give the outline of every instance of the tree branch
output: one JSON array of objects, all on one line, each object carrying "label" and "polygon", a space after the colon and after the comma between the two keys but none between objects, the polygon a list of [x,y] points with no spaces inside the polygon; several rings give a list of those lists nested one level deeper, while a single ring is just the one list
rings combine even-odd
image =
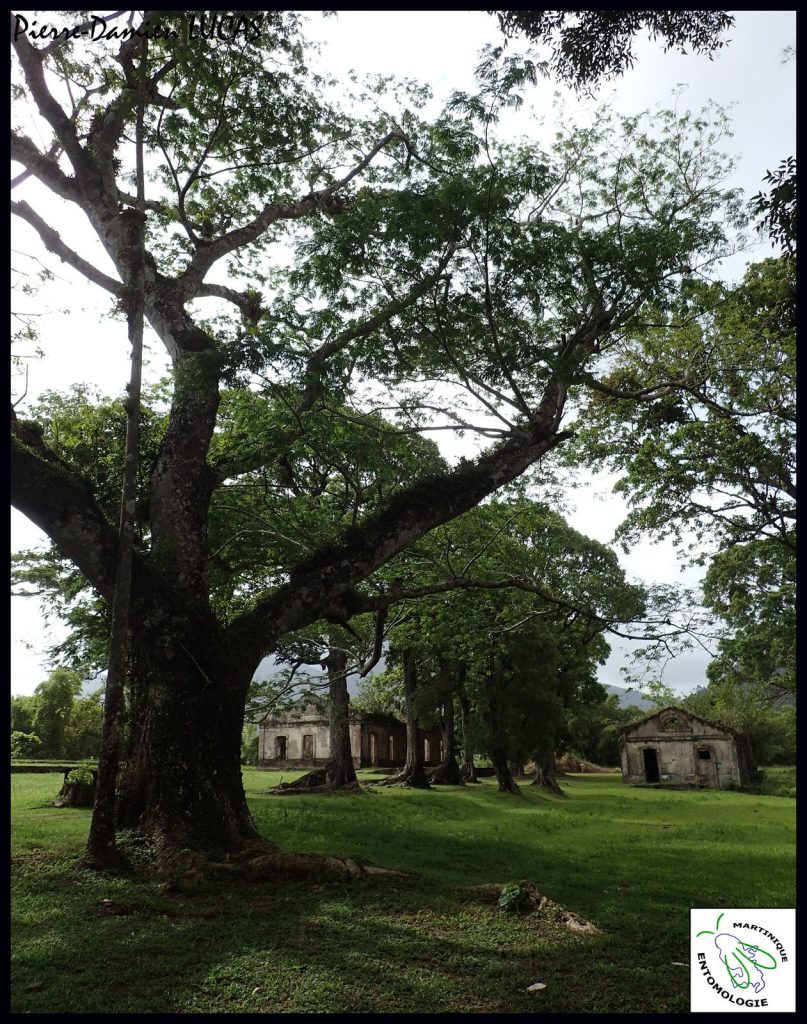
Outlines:
[{"label": "tree branch", "polygon": [[107,520],[82,480],[43,443],[37,425],[17,421],[12,409],[11,469],[11,503],[51,538],[64,556],[72,561],[105,599],[111,600],[114,587],[118,533]]},{"label": "tree branch", "polygon": [[[304,374],[305,386],[299,399],[292,408],[293,413],[298,416],[311,409],[322,390],[322,379],[325,359],[346,347],[350,342],[369,337],[372,333],[409,307],[439,280],[454,252],[454,246],[450,243],[433,273],[413,286],[406,296],[391,301],[371,317],[343,331],[314,350],[309,357]],[[301,430],[286,432],[276,439],[271,449],[256,452],[252,458],[242,458],[237,461],[219,460],[211,469],[218,484],[235,475],[263,467],[285,450],[289,443],[301,436]],[[257,320],[260,315],[260,301],[254,294],[240,293],[221,285],[202,285],[198,297],[201,293],[226,299],[239,306],[247,319]]]},{"label": "tree branch", "polygon": [[41,153],[30,139],[25,136],[19,135],[12,130],[10,134],[11,160],[21,163],[27,170],[12,180],[12,188],[30,175],[35,176],[57,195],[73,202],[80,202],[82,198],[77,181],[62,172],[54,157],[59,146],[58,142],[54,144],[48,154]]},{"label": "tree branch", "polygon": [[394,130],[383,137],[359,163],[345,176],[326,188],[313,192],[297,201],[276,201],[267,203],[259,215],[249,223],[225,234],[197,250],[183,274],[177,280],[177,285],[185,300],[195,296],[207,272],[216,261],[236,249],[255,241],[276,221],[284,219],[298,219],[320,208],[327,208],[337,192],[343,188],[361,172],[390,141],[401,138],[400,132]]},{"label": "tree branch", "polygon": [[527,439],[515,438],[475,462],[461,464],[439,480],[427,479],[400,491],[384,509],[347,534],[341,543],[315,553],[295,568],[288,583],[277,589],[231,624],[228,631],[237,643],[252,646],[262,653],[271,649],[277,636],[309,624],[323,616],[347,619],[357,611],[351,604],[354,585],[431,529],[469,510],[490,493],[514,479],[547,452],[570,436],[570,432],[544,433],[535,427]]},{"label": "tree branch", "polygon": [[88,155],[78,141],[75,126],[51,93],[45,80],[42,56],[42,52],[32,45],[25,34],[21,34],[15,40],[15,15],[10,13],[13,45],[32,96],[39,112],[51,127],[77,173],[82,174],[90,174],[92,170],[92,163]]},{"label": "tree branch", "polygon": [[47,249],[80,272],[89,280],[115,295],[122,295],[124,289],[122,284],[99,270],[68,247],[62,240],[58,233],[54,230],[24,201],[11,201],[11,211],[21,217],[35,229]]}]

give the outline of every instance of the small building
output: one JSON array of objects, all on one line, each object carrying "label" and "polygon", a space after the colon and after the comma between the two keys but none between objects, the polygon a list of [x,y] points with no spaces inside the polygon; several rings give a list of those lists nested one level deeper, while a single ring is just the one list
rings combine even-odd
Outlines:
[{"label": "small building", "polygon": [[687,785],[702,788],[726,789],[748,784],[753,778],[753,760],[749,741],[745,736],[728,727],[710,722],[681,708],[667,707],[620,729],[619,746],[623,782],[632,785]]},{"label": "small building", "polygon": [[[268,716],[259,726],[259,738],[258,763],[260,767],[312,767],[324,765],[330,755],[328,706],[326,701],[310,701],[280,714]],[[350,743],[354,767],[402,767],[406,762],[407,741],[405,724],[392,715],[351,712],[349,716]],[[441,753],[441,740],[438,729],[418,731],[425,765],[439,764]]]}]

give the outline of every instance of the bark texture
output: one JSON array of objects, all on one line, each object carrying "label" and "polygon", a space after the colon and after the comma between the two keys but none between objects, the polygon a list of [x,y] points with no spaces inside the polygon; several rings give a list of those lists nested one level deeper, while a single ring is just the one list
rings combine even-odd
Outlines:
[{"label": "bark texture", "polygon": [[346,673],[347,665],[346,653],[332,641],[327,660],[327,668],[329,676],[329,735],[330,753],[325,767],[326,783],[331,788],[356,787],[358,783],[350,744],[349,701]]},{"label": "bark texture", "polygon": [[129,755],[121,784],[118,812],[119,826],[139,829],[161,847],[236,849],[258,835],[246,802],[241,776],[240,747],[244,701],[253,670],[236,672],[233,653],[207,639],[207,643],[177,635],[165,638],[158,651],[164,658],[146,656],[141,647],[138,662],[141,675],[138,684],[143,693],[140,714],[130,737]]},{"label": "bark texture", "polygon": [[424,767],[420,731],[418,726],[415,708],[415,696],[418,684],[416,664],[414,651],[407,649],[403,654],[403,667],[407,736],[407,756],[403,770],[379,785],[401,785],[411,788],[430,789],[430,784]]},{"label": "bark texture", "polygon": [[489,659],[487,676],[485,683],[487,702],[486,718],[488,729],[488,753],[495,772],[499,792],[518,794],[520,790],[511,773],[508,756],[508,746],[502,720],[502,691],[503,675],[500,659],[492,654]]},{"label": "bark texture", "polygon": [[443,713],[441,718],[442,754],[440,765],[431,773],[430,780],[433,784],[454,785],[464,785],[464,780],[456,756],[454,700],[454,692],[457,673],[456,667],[449,662],[442,662],[440,668],[440,682],[443,693]]},{"label": "bark texture", "polygon": [[554,755],[551,760],[543,759],[540,762],[536,760],[535,774],[533,779],[532,784],[540,787],[558,796],[566,798],[567,794],[562,790],[555,776],[554,759]]},{"label": "bark texture", "polygon": [[458,687],[458,699],[460,704],[463,748],[463,761],[461,771],[465,783],[478,783],[474,761],[474,751],[471,727],[471,713],[470,704],[465,687],[466,666],[462,665],[459,672]]}]

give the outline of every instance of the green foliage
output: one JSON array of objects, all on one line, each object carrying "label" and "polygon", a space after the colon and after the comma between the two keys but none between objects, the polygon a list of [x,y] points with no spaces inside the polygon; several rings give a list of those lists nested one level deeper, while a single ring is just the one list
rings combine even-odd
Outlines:
[{"label": "green foliage", "polygon": [[259,737],[253,727],[245,726],[242,734],[241,755],[241,765],[254,767],[258,765]]},{"label": "green foliage", "polygon": [[64,752],[65,734],[73,704],[81,688],[81,678],[77,673],[67,669],[57,668],[51,672],[47,679],[36,687],[35,692],[38,702],[34,722],[34,729],[42,741],[42,753],[47,756],[59,756]]},{"label": "green foliage", "polygon": [[764,180],[770,187],[767,193],[758,192],[751,200],[753,211],[762,218],[758,225],[758,230],[768,234],[774,244],[779,244],[787,255],[795,258],[797,249],[797,181],[795,157],[789,157],[782,161],[775,172],[767,171]]},{"label": "green foliage", "polygon": [[797,780],[795,767],[784,768],[780,767],[766,767],[761,770],[761,782],[754,787],[754,791],[766,796],[779,796],[794,799],[796,798]]},{"label": "green foliage", "polygon": [[709,680],[733,682],[759,687],[770,686],[794,693],[796,682],[796,575],[795,550],[770,537],[729,548],[714,557],[705,576],[703,590],[705,603],[726,622],[730,631],[719,641],[719,656],[708,666]]},{"label": "green foliage", "polygon": [[[677,310],[664,317],[648,308],[647,319],[663,325],[662,330],[650,325],[612,366],[604,392],[596,393],[579,425],[577,454],[622,473],[616,489],[627,497],[631,510],[618,533],[626,546],[643,534],[669,535],[681,543],[688,529],[693,560],[709,564],[702,594],[707,607],[725,623],[718,658],[710,668],[710,678],[743,679],[755,685],[779,684],[791,690],[795,684],[795,379],[796,345],[794,261],[781,257],[750,266],[741,285],[685,283]],[[654,390],[662,398],[626,399],[639,387]]]},{"label": "green foliage", "polygon": [[73,759],[97,755],[100,745],[102,718],[102,689],[86,698],[79,698],[82,683],[80,674],[66,668],[58,668],[51,672],[47,679],[37,687],[33,696],[11,696],[11,733],[34,734],[38,744],[36,753],[44,757]]},{"label": "green foliage", "polygon": [[555,76],[567,84],[582,88],[620,75],[633,66],[635,59],[633,51],[634,38],[644,30],[654,39],[660,38],[666,51],[672,49],[712,55],[726,44],[721,35],[734,24],[734,17],[724,11],[672,11],[604,10],[536,11],[496,11],[501,29],[506,38],[523,35],[532,42],[551,48],[551,56],[540,68],[544,74]]},{"label": "green foliage", "polygon": [[529,908],[529,891],[518,882],[512,882],[503,886],[497,905],[503,912],[508,913],[522,914],[527,912]]},{"label": "green foliage", "polygon": [[796,708],[783,701],[784,692],[774,687],[755,685],[736,679],[730,680],[718,678],[679,701],[681,705],[711,721],[726,725],[750,737],[757,764],[791,765],[796,763]]},{"label": "green foliage", "polygon": [[602,687],[598,685],[583,690],[566,712],[564,725],[557,753],[574,752],[583,759],[605,767],[611,767],[619,764],[619,753],[618,744],[620,728],[644,716],[646,712],[636,706],[619,707],[619,697],[615,694],[607,695]]},{"label": "green foliage", "polygon": [[65,729],[64,738],[63,755],[68,758],[96,757],[100,751],[103,713],[103,690],[101,689],[84,699],[77,699],[73,702]]},{"label": "green foliage", "polygon": [[41,741],[38,735],[32,733],[28,733],[12,730],[11,735],[11,755],[12,759],[31,757],[35,755],[41,746]]},{"label": "green foliage", "polygon": [[[580,425],[581,433],[577,454],[624,473],[616,489],[626,495],[633,510],[619,532],[625,543],[636,539],[643,530],[679,538],[683,524],[694,530],[701,553],[711,534],[723,547],[767,536],[792,547],[795,395],[795,280],[793,264],[785,260],[769,260],[748,268],[742,285],[686,283],[677,306],[658,328],[649,325],[614,364],[605,383],[615,394],[595,392]],[[644,402],[627,398],[638,386],[661,395],[661,407],[651,393]],[[652,322],[660,311],[648,307],[645,317]],[[679,393],[673,407],[669,392]]]},{"label": "green foliage", "polygon": [[390,714],[402,719],[404,714],[403,689],[403,680],[400,666],[387,666],[383,671],[366,676],[359,680],[357,693],[351,697],[351,707],[358,712]]},{"label": "green foliage", "polygon": [[86,764],[73,769],[66,775],[65,782],[71,785],[92,785],[94,780],[93,771],[93,766]]},{"label": "green foliage", "polygon": [[[626,581],[613,551],[570,528],[562,516],[544,504],[515,496],[509,500],[490,501],[433,532],[403,557],[389,564],[389,575],[399,583],[420,584],[427,593],[431,580],[453,580],[482,586],[450,591],[410,606],[391,634],[393,651],[415,650],[419,681],[417,708],[420,724],[432,724],[445,699],[442,665],[450,666],[456,689],[460,667],[465,669],[464,688],[473,712],[471,725],[476,751],[490,755],[493,738],[485,724],[494,705],[498,736],[506,738],[506,757],[519,764],[538,756],[553,760],[555,749],[563,745],[566,712],[603,695],[595,680],[596,666],[606,659],[609,648],[602,635],[608,624],[640,617],[644,610],[644,592]],[[386,700],[387,678],[366,683],[364,690]]]},{"label": "green foliage", "polygon": [[38,704],[38,698],[32,695],[11,695],[11,709],[10,724],[12,732],[17,731],[25,733],[33,732],[33,726]]}]

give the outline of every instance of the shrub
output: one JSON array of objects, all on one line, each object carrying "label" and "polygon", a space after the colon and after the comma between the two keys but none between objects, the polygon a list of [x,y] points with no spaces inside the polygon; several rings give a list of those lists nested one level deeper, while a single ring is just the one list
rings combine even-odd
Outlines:
[{"label": "shrub", "polygon": [[92,785],[94,781],[93,770],[93,766],[87,764],[83,764],[71,770],[67,775],[65,781],[68,784]]},{"label": "shrub", "polygon": [[23,758],[33,756],[41,746],[41,741],[38,735],[34,733],[27,733],[19,731],[13,731],[11,734],[11,758]]},{"label": "shrub", "polygon": [[247,766],[257,766],[258,762],[258,743],[259,737],[256,735],[247,740],[242,741],[241,756],[241,764]]}]

